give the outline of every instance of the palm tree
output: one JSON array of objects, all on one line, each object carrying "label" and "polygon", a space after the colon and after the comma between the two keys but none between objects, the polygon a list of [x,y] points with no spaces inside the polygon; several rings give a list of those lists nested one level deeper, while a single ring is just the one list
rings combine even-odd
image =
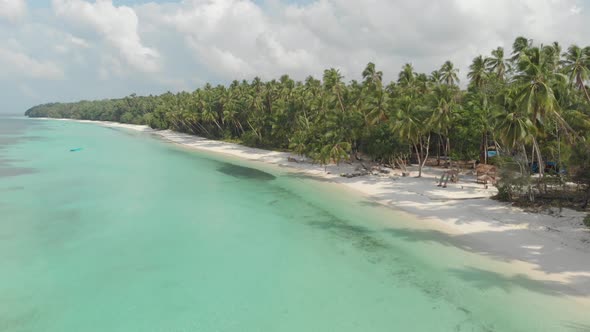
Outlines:
[{"label": "palm tree", "polygon": [[442,81],[448,85],[454,85],[459,82],[459,80],[458,76],[459,70],[455,68],[453,63],[450,61],[446,61],[442,66],[440,70],[441,76]]},{"label": "palm tree", "polygon": [[[551,64],[546,53],[537,47],[531,47],[521,55],[517,64],[518,73],[515,77],[518,84],[516,100],[519,106],[528,116],[537,129],[542,130],[545,126],[545,122],[549,119],[555,119],[560,125],[564,126],[565,124],[558,112],[558,104],[552,86],[559,75],[553,72]],[[541,154],[536,137],[533,134],[532,138],[533,148],[537,155],[540,175],[543,175],[543,163]]]},{"label": "palm tree", "polygon": [[561,58],[562,49],[558,42],[553,42],[551,45],[543,46],[542,49],[547,59],[548,65],[554,73],[558,72],[560,70]]},{"label": "palm tree", "polygon": [[517,97],[521,103],[521,106],[531,115],[533,120],[542,124],[544,118],[548,115],[554,115],[556,111],[556,99],[551,85],[553,77],[550,64],[545,55],[538,47],[533,47],[520,57],[518,64],[519,73],[515,76],[520,92]]},{"label": "palm tree", "polygon": [[416,74],[413,67],[411,63],[406,63],[401,71],[398,76],[398,84],[403,87],[409,87],[413,86],[416,80]]},{"label": "palm tree", "polygon": [[417,93],[425,94],[428,93],[431,84],[430,83],[428,75],[424,73],[420,73],[416,75],[415,85],[416,83]]},{"label": "palm tree", "polygon": [[235,101],[231,100],[224,110],[223,113],[223,117],[222,119],[224,123],[231,123],[235,126],[236,130],[237,131],[242,133],[240,134],[242,134],[246,133],[240,121],[239,117],[240,113],[234,105]]},{"label": "palm tree", "polygon": [[366,101],[365,103],[366,107],[365,113],[366,115],[367,124],[374,125],[382,121],[386,121],[388,118],[387,111],[388,95],[382,90],[378,90],[371,94],[370,94],[365,97]]},{"label": "palm tree", "polygon": [[364,84],[370,88],[373,89],[381,89],[382,87],[382,81],[383,73],[380,71],[376,71],[375,63],[369,62],[363,72],[362,71],[362,76],[364,80]]},{"label": "palm tree", "polygon": [[[471,113],[475,115],[475,125],[480,131],[482,136],[480,148],[480,160],[485,164],[487,164],[487,152],[489,145],[489,137],[491,132],[493,134],[494,123],[493,125],[494,117],[496,116],[498,107],[485,92],[479,91],[473,93],[469,93],[466,98],[466,106]],[[494,136],[492,136],[493,140]]]},{"label": "palm tree", "polygon": [[346,112],[346,110],[343,101],[343,95],[345,91],[346,87],[342,81],[343,77],[337,69],[332,68],[324,71],[323,79],[325,88],[336,96],[341,112]]},{"label": "palm tree", "polygon": [[532,46],[532,40],[530,40],[524,37],[520,36],[515,39],[515,40],[512,46],[513,50],[511,59],[509,59],[513,62],[516,62],[519,58],[522,53]]},{"label": "palm tree", "polygon": [[338,165],[342,160],[350,158],[349,157],[349,153],[351,149],[351,144],[347,142],[338,142],[338,143],[331,145],[326,146],[329,150],[328,156],[329,154],[330,158],[330,159]]},{"label": "palm tree", "polygon": [[565,73],[567,74],[572,85],[576,87],[581,91],[582,91],[590,103],[590,95],[584,83],[590,79],[590,51],[583,49],[576,45],[571,45],[568,49],[564,56],[563,64]]},{"label": "palm tree", "polygon": [[498,47],[498,48],[492,51],[491,54],[492,56],[485,59],[486,65],[489,71],[495,73],[497,78],[504,82],[505,79],[505,75],[507,71],[508,67],[507,62],[504,57],[504,50],[502,47]]},{"label": "palm tree", "polygon": [[498,125],[494,128],[498,132],[498,136],[507,148],[513,149],[519,146],[522,146],[530,140],[535,130],[535,126],[528,116],[518,111],[514,111],[512,112],[499,114],[496,118]]},{"label": "palm tree", "polygon": [[432,71],[429,77],[430,81],[433,85],[437,85],[441,83],[443,80],[441,71],[437,70],[433,70],[435,71]]},{"label": "palm tree", "polygon": [[395,108],[395,119],[392,119],[392,128],[395,134],[403,140],[409,143],[410,147],[415,151],[418,162],[418,177],[422,177],[422,170],[428,157],[430,144],[430,128],[428,127],[424,111],[420,108],[418,98],[406,95],[399,98],[396,103]]},{"label": "palm tree", "polygon": [[210,107],[205,107],[202,112],[201,119],[206,123],[214,123],[221,133],[223,130],[217,118],[217,113],[213,111]]},{"label": "palm tree", "polygon": [[470,72],[466,75],[470,80],[470,84],[475,87],[480,88],[483,86],[487,76],[485,59],[480,55],[474,58],[472,63],[469,68]]},{"label": "palm tree", "polygon": [[432,96],[434,108],[432,114],[428,120],[429,126],[433,131],[445,137],[446,142],[445,147],[445,152],[450,164],[451,153],[449,131],[456,120],[457,116],[458,106],[456,102],[456,94],[457,90],[448,85],[442,85],[434,88]]},{"label": "palm tree", "polygon": [[373,125],[379,122],[387,119],[386,108],[387,100],[387,96],[383,88],[382,81],[383,72],[376,70],[375,64],[369,63],[362,73],[363,79],[363,89],[365,90],[364,101],[364,109],[360,110],[365,113],[366,121],[368,125]]}]

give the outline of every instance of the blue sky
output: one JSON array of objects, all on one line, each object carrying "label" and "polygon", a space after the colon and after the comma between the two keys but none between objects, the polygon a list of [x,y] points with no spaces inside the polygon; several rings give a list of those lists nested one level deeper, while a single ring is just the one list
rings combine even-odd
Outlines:
[{"label": "blue sky", "polygon": [[557,40],[565,47],[571,43],[590,46],[589,1],[575,0],[438,0],[374,0],[370,2],[354,0],[187,0],[183,1],[107,0],[0,0],[0,113],[21,113],[31,106],[44,102],[120,97],[131,94],[158,94],[168,91],[193,90],[206,82],[225,84],[234,79],[251,79],[256,75],[268,80],[286,74],[300,80],[311,74],[319,78],[325,68],[339,68],[347,79],[357,79],[368,61],[375,62],[386,80],[394,79],[404,63],[411,62],[417,70],[429,73],[449,59],[460,68],[463,79],[473,57],[479,54],[485,55],[498,46],[509,48],[514,38],[521,35],[546,43]]}]

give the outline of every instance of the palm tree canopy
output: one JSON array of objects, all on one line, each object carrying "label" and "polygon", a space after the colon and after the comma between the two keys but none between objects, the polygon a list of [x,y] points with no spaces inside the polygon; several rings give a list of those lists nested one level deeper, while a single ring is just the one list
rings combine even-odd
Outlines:
[{"label": "palm tree canopy", "polygon": [[447,61],[441,66],[440,70],[441,78],[444,83],[450,85],[454,85],[459,82],[459,80],[458,76],[459,70],[454,67],[454,65],[451,61]]},{"label": "palm tree canopy", "polygon": [[504,49],[501,47],[499,47],[491,52],[491,57],[486,58],[486,66],[489,71],[493,73],[502,81],[505,79],[505,75],[508,69],[508,65],[506,60],[504,57]]},{"label": "palm tree canopy", "polygon": [[470,84],[478,88],[482,87],[485,80],[487,76],[485,60],[484,60],[483,56],[480,55],[473,59],[472,63],[469,68],[469,72],[468,72],[467,76],[470,80]]}]

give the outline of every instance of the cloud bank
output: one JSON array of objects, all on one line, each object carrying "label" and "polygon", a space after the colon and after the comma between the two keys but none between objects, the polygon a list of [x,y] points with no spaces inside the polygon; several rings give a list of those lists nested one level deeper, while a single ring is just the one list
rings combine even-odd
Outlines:
[{"label": "cloud bank", "polygon": [[582,0],[441,0],[436,2],[424,0],[318,0],[301,2],[270,0],[264,2],[248,0],[188,0],[170,3],[146,2],[131,6],[117,5],[109,0],[53,0],[48,7],[36,7],[33,1],[15,0],[0,0],[0,64],[12,69],[0,74],[1,99],[9,100],[0,110],[11,109],[18,112],[35,103],[57,100],[73,100],[123,96],[134,92],[144,94],[195,88],[205,82],[226,83],[234,79],[275,78],[285,73],[300,80],[309,75],[321,76],[323,69],[333,67],[340,69],[348,79],[358,79],[367,62],[375,62],[387,80],[395,79],[403,63],[410,62],[420,71],[429,72],[437,68],[446,60],[452,60],[460,70],[463,78],[472,58],[479,54],[488,54],[494,47],[503,46],[509,50],[514,38],[523,35],[545,44],[558,40],[565,48],[571,43],[590,46],[589,10]]},{"label": "cloud bank", "polygon": [[18,21],[25,16],[26,12],[26,5],[25,0],[0,0],[0,20],[6,20],[12,22]]}]

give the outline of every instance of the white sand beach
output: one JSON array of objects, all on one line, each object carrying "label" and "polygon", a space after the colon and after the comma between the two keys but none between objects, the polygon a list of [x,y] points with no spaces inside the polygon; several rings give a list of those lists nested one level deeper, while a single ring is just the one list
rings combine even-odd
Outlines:
[{"label": "white sand beach", "polygon": [[559,284],[572,290],[568,295],[576,294],[575,299],[590,303],[590,231],[582,223],[583,213],[567,209],[549,211],[545,213],[530,213],[489,198],[497,192],[493,186],[487,189],[481,184],[476,184],[474,176],[462,175],[459,183],[449,183],[447,188],[436,187],[436,180],[445,170],[441,168],[426,168],[422,178],[416,178],[417,172],[412,172],[410,177],[400,177],[400,170],[393,170],[391,174],[371,175],[352,178],[342,178],[339,174],[353,171],[357,165],[343,163],[339,166],[331,165],[324,172],[324,167],[306,162],[290,162],[288,158],[302,159],[289,153],[262,150],[170,131],[156,131],[144,126],[91,121],[105,126],[123,128],[154,133],[169,141],[191,148],[229,155],[254,161],[289,167],[293,170],[341,184],[357,191],[374,201],[406,212],[418,217],[424,224],[420,229],[425,232],[441,233],[463,244],[464,249],[504,262],[514,267],[514,276],[525,274],[530,278]]}]

